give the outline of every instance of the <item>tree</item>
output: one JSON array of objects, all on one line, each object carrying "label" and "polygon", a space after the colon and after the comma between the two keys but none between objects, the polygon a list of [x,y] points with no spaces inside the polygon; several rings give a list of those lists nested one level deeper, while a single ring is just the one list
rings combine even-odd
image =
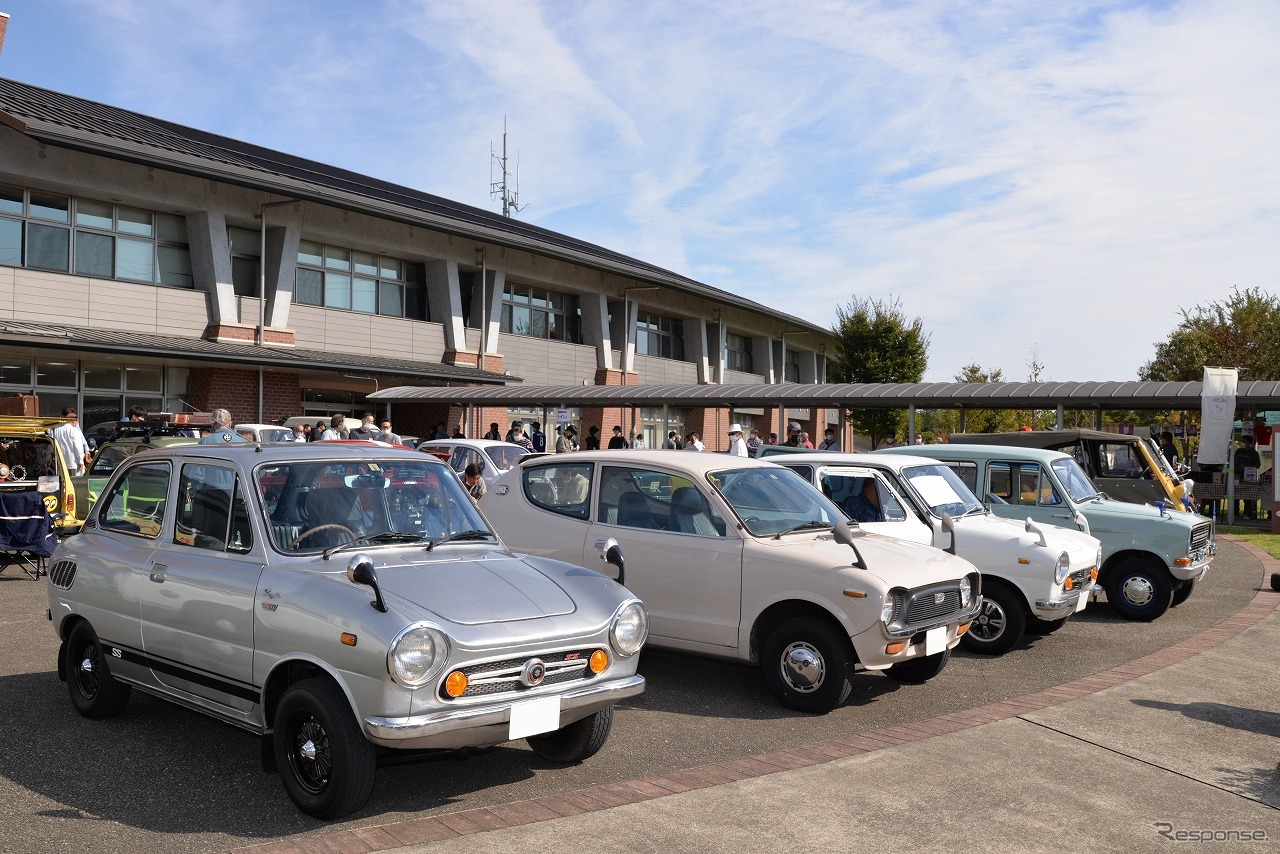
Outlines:
[{"label": "tree", "polygon": [[[844,383],[917,383],[922,380],[927,364],[927,351],[931,336],[924,333],[921,318],[908,321],[897,296],[882,300],[855,297],[847,306],[836,308],[837,321],[832,330],[836,338],[834,360],[828,372],[833,381]],[[857,432],[871,437],[873,449],[885,438],[898,435],[904,427],[906,416],[904,410],[857,409],[849,411],[849,420]]]},{"label": "tree", "polygon": [[1233,289],[1231,296],[1224,301],[1197,306],[1193,310],[1180,309],[1182,320],[1166,339],[1155,344],[1155,358],[1139,369],[1139,378],[1151,381],[1198,381],[1202,379],[1204,366],[1238,367],[1241,380],[1280,380],[1280,299],[1257,288]]},{"label": "tree", "polygon": [[[964,413],[964,432],[977,433],[1004,432],[1018,429],[1017,414],[1011,410],[966,409]],[[965,366],[954,377],[954,381],[962,383],[983,383],[1004,381],[1002,369],[987,370],[974,363]],[[929,425],[935,433],[944,432],[948,433],[961,432],[960,414],[958,410],[936,411],[935,422]]]}]

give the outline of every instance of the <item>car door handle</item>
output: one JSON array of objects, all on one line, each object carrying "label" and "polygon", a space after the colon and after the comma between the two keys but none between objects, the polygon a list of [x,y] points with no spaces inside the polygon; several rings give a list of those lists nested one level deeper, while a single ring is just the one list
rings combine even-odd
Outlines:
[{"label": "car door handle", "polygon": [[1074,519],[1073,515],[1065,514],[1052,514],[1052,518],[1070,519],[1068,520]]},{"label": "car door handle", "polygon": [[167,573],[167,565],[153,564],[150,572],[149,577],[152,582],[161,583],[165,581]]}]

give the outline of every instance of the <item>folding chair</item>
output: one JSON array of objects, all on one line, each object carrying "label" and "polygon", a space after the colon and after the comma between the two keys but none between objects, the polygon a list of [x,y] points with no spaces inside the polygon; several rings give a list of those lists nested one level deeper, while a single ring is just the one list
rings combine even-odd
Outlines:
[{"label": "folding chair", "polygon": [[42,494],[35,492],[5,493],[0,491],[0,573],[12,565],[19,568],[35,581],[46,572],[46,563],[56,544],[53,519],[44,505]]}]

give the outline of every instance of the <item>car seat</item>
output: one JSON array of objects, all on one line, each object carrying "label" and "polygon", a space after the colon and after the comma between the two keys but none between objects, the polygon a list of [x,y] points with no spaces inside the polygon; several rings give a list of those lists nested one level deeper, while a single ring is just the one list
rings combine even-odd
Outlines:
[{"label": "car seat", "polygon": [[670,530],[706,536],[720,536],[719,532],[709,516],[704,499],[698,491],[691,487],[680,487],[673,492],[670,513],[671,522]]}]

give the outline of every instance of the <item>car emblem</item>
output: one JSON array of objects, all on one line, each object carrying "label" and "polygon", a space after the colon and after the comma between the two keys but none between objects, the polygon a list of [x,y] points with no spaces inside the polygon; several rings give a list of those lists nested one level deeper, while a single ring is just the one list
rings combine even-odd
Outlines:
[{"label": "car emblem", "polygon": [[540,659],[534,658],[527,661],[522,669],[520,677],[520,682],[527,687],[535,687],[543,682],[546,674],[545,665]]},{"label": "car emblem", "polygon": [[509,491],[509,487],[506,485],[498,485],[495,490],[498,495],[506,495]]},{"label": "car emblem", "polygon": [[934,594],[934,603],[939,605],[944,603],[945,599],[945,593],[940,592]]}]

